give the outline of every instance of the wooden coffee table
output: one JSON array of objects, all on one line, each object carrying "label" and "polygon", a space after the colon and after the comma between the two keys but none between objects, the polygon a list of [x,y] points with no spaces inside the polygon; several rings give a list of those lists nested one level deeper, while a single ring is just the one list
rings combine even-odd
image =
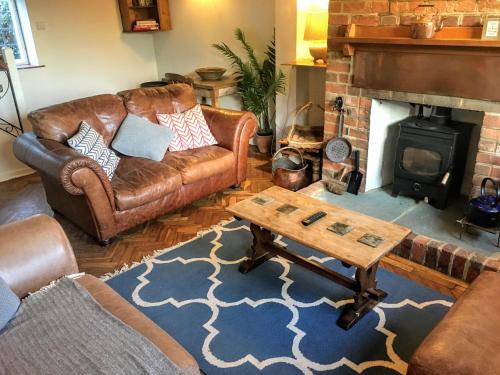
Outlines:
[{"label": "wooden coffee table", "polygon": [[[253,197],[230,206],[226,209],[237,218],[249,221],[254,240],[247,260],[240,265],[240,272],[247,273],[277,255],[309,269],[355,292],[354,303],[347,305],[337,322],[340,327],[348,330],[388,294],[377,288],[376,274],[380,260],[396,246],[411,232],[409,229],[320,201],[307,196],[278,187],[272,187]],[[352,266],[356,267],[355,279],[349,278],[318,263],[309,260],[274,242],[275,234],[281,235],[341,261],[344,266],[348,267]],[[323,211],[327,213],[325,217],[307,227],[302,225],[300,221],[318,211]],[[365,235],[370,235],[369,242],[379,242],[376,248],[357,241]],[[339,228],[349,232],[342,235],[327,229],[334,224],[338,233]],[[295,211],[286,213],[292,209],[283,205],[290,205],[296,207]]]}]

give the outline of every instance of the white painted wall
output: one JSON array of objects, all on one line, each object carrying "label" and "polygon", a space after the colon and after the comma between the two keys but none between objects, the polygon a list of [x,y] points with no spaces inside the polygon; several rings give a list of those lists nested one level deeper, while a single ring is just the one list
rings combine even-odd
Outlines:
[{"label": "white painted wall", "polygon": [[[211,44],[223,41],[233,47],[238,46],[232,34],[236,27],[242,28],[257,51],[263,52],[267,43],[272,37],[275,21],[275,0],[170,0],[173,31],[151,34],[123,34],[117,0],[26,0],[39,61],[46,67],[19,71],[26,104],[23,114],[25,126],[29,129],[29,124],[26,118],[27,113],[35,109],[65,101],[101,93],[112,93],[137,86],[141,82],[160,78],[167,72],[188,73],[201,66],[228,66],[227,60],[212,48]],[[0,181],[26,174],[29,170],[15,159],[11,151],[14,138],[6,134],[0,134]],[[295,0],[277,0],[280,4],[278,17],[283,27],[295,13]],[[222,106],[239,109],[240,103],[237,97],[222,99]],[[293,36],[288,40],[285,32],[281,38],[281,45],[288,49],[295,40]],[[5,117],[12,118],[12,113],[6,113]],[[295,85],[290,74],[291,86]]]},{"label": "white painted wall", "polygon": [[[25,104],[23,92],[12,49],[8,48],[2,48],[2,59],[7,65],[11,76],[12,86],[10,87],[7,75],[4,71],[0,73],[0,83],[2,86],[0,105],[0,116],[3,120],[2,123],[7,122],[19,127],[19,122],[15,110],[15,104],[12,93],[14,89],[16,93],[16,97],[20,113],[25,112]],[[15,158],[12,152],[12,144],[14,137],[0,130],[0,181],[8,180],[14,177],[31,173],[31,169],[19,162]],[[8,130],[8,125],[6,124],[1,128]]]},{"label": "white painted wall", "polygon": [[398,129],[397,122],[409,116],[412,107],[406,103],[394,102],[388,101],[372,100],[370,120],[370,134],[368,148],[368,162],[366,174],[366,191],[378,188],[384,186],[393,182],[395,155],[397,143]]},{"label": "white painted wall", "polygon": [[286,75],[287,88],[286,95],[278,95],[276,105],[276,128],[277,138],[281,139],[287,127],[291,125],[293,118],[293,114],[297,106],[296,96],[297,78],[297,73],[296,69],[282,64],[288,63],[296,59],[297,43],[296,36],[297,0],[275,0],[275,19],[276,35],[277,57],[277,63]]},{"label": "white painted wall", "polygon": [[28,0],[27,4],[40,63],[46,65],[45,68],[21,71],[21,76],[28,108],[32,109],[62,101],[102,93],[114,93],[120,90],[136,87],[142,82],[156,79],[158,75],[152,34],[123,34],[117,0]]},{"label": "white painted wall", "polygon": [[[211,46],[215,43],[224,42],[240,54],[244,53],[239,44],[234,38],[234,30],[238,27],[244,31],[249,41],[261,57],[266,45],[272,38],[274,26],[275,8],[275,2],[270,0],[171,0],[169,2],[173,28],[170,32],[154,34],[154,42],[156,51],[159,74],[161,78],[167,72],[171,73],[188,74],[200,67],[217,66],[226,67],[231,71],[228,60]],[[221,107],[240,109],[241,105],[238,97],[222,97],[221,102]]]},{"label": "white painted wall", "polygon": [[[309,52],[309,44],[303,40],[305,28],[307,11],[313,6],[328,9],[328,0],[275,0],[276,9],[275,14],[278,55],[278,64],[289,63],[295,60],[312,59]],[[293,124],[296,110],[304,104],[310,101],[323,106],[325,102],[325,69],[321,69],[298,67],[280,66],[287,75],[287,96],[278,96],[277,105],[277,135],[279,139],[286,135],[287,128]],[[295,122],[299,124],[317,126],[324,126],[324,112],[315,105],[307,114],[299,116]]]},{"label": "white painted wall", "polygon": [[[101,93],[114,93],[120,90],[136,87],[139,83],[157,78],[158,74],[152,34],[123,34],[117,0],[26,0],[39,61],[46,67],[20,71],[19,74],[24,94],[26,105],[23,117],[31,110],[69,100]],[[11,148],[14,137],[0,133],[0,181],[16,177],[30,171],[13,157]],[[28,120],[24,120],[25,125],[29,128]],[[8,113],[3,113],[7,117],[13,117]]]},{"label": "white painted wall", "polygon": [[[317,105],[325,106],[325,97],[326,69],[310,68],[303,68],[297,68],[296,100],[297,108],[310,101],[315,104],[307,114],[307,116],[302,116],[297,123],[305,125],[316,126],[324,126],[324,113]],[[310,42],[303,41],[307,15],[311,8],[328,10],[329,1],[325,0],[297,0],[296,35],[296,60],[312,60],[309,50]]]}]

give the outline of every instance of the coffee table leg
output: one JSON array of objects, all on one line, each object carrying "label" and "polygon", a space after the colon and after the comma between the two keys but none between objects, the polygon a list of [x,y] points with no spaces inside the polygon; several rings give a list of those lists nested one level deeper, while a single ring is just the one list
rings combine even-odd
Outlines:
[{"label": "coffee table leg", "polygon": [[343,311],[337,322],[340,327],[348,330],[366,314],[370,311],[382,300],[387,296],[387,293],[376,288],[376,274],[378,267],[378,263],[377,263],[368,269],[357,269],[355,277],[358,285],[358,291],[354,297],[354,303],[347,305]]},{"label": "coffee table leg", "polygon": [[250,228],[253,235],[253,244],[250,250],[249,259],[245,260],[240,264],[239,271],[242,273],[247,273],[257,267],[271,258],[276,254],[268,250],[274,242],[274,235],[270,231],[260,227],[254,224],[250,224]]}]

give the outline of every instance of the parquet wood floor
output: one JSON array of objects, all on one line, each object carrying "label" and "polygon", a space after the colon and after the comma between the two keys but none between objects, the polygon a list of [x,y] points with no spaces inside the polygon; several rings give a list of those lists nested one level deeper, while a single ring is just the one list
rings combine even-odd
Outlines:
[{"label": "parquet wood floor", "polygon": [[[249,158],[247,179],[239,189],[228,189],[196,202],[172,213],[148,222],[119,235],[109,247],[100,247],[94,240],[57,213],[55,218],[61,223],[71,242],[81,271],[98,276],[114,271],[124,265],[139,261],[156,250],[169,247],[192,238],[200,231],[207,229],[223,220],[231,218],[231,215],[225,212],[226,206],[255,194],[272,186],[270,168],[269,156],[260,154],[252,149]],[[44,190],[39,177],[34,174],[6,182],[0,183],[0,224],[16,221],[29,216],[42,213],[54,216],[52,211],[46,202]],[[467,284],[393,255],[383,259],[382,266],[392,271],[448,294],[459,296],[466,288]]]}]

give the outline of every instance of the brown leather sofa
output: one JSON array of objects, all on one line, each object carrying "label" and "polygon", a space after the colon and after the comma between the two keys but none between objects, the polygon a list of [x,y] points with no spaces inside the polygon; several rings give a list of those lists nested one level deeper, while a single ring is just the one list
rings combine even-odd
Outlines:
[{"label": "brown leather sofa", "polygon": [[196,98],[192,87],[185,84],[174,84],[159,88],[135,89],[121,92],[116,95],[100,95],[60,104],[32,112],[29,116],[33,126],[33,132],[18,137],[14,145],[14,155],[40,174],[46,193],[49,205],[95,238],[104,243],[119,232],[166,213],[225,188],[240,184],[246,177],[248,144],[256,129],[256,117],[250,113],[202,107],[210,129],[219,143],[215,145],[182,152],[167,152],[162,163],[140,158],[123,156],[112,180],[108,179],[97,163],[67,146],[65,141],[78,131],[81,121],[85,121],[100,133],[109,146],[127,113],[132,113],[157,123],[156,114],[161,113],[170,113],[187,110],[196,104]]},{"label": "brown leather sofa", "polygon": [[477,278],[458,300],[442,320],[421,344],[410,360],[407,375],[496,375],[500,373],[500,273],[485,271]]},{"label": "brown leather sofa", "polygon": [[[22,298],[55,280],[63,276],[78,273],[78,268],[72,248],[65,234],[59,224],[53,219],[44,215],[40,215],[18,222],[5,225],[0,227],[0,275],[17,295]],[[102,281],[90,275],[85,275],[76,281],[91,294],[95,300],[113,315],[148,339],[155,345],[179,367],[188,374],[201,374],[198,365],[194,358],[176,341],[163,330],[130,304]]]}]

